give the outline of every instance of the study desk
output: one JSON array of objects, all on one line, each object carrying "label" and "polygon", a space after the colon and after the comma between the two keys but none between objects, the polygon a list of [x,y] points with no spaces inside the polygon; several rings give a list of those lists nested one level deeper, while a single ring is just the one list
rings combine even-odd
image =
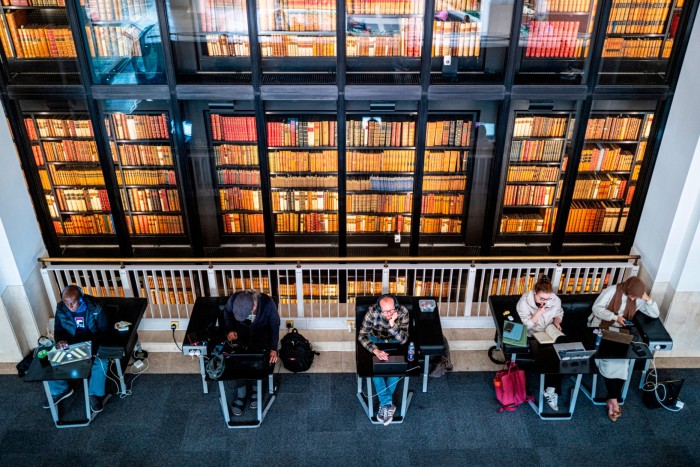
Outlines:
[{"label": "study desk", "polygon": [[[594,359],[621,359],[630,361],[628,377],[624,386],[620,404],[624,403],[635,361],[652,359],[652,355],[648,348],[639,342],[635,346],[644,350],[643,355],[638,355],[630,345],[625,355],[613,354],[606,354],[602,347],[590,360],[573,362],[560,361],[551,344],[539,344],[536,339],[529,337],[527,347],[516,347],[503,344],[502,332],[507,316],[511,316],[514,323],[523,323],[515,310],[520,295],[489,296],[489,305],[496,329],[497,344],[512,361],[520,360],[523,364],[523,368],[540,374],[539,402],[536,406],[532,401],[530,404],[540,418],[550,420],[569,420],[573,415],[579,389],[596,405],[605,404],[605,400],[596,396],[598,370]],[[597,295],[562,295],[561,299],[564,312],[562,327],[565,337],[560,338],[560,342],[581,342],[586,349],[595,349],[596,336],[592,328],[588,328],[586,321]],[[544,413],[543,398],[544,374],[570,375],[574,381],[574,389],[571,396],[568,412],[561,414]],[[631,331],[641,343],[643,332],[641,326],[635,325]],[[592,381],[590,389],[581,383],[583,374],[592,374]]]},{"label": "study desk", "polygon": [[[47,398],[54,423],[57,428],[66,428],[88,426],[94,417],[91,411],[89,402],[88,383],[92,366],[92,359],[53,367],[49,365],[44,366],[39,358],[34,358],[27,373],[23,379],[27,382],[42,382]],[[137,329],[147,306],[147,300],[143,298],[103,298],[99,297],[94,300],[102,305],[102,313],[106,313],[109,329],[106,334],[100,336],[98,347],[95,353],[98,358],[105,358],[115,365],[119,379],[120,393],[126,393],[126,387],[123,372],[132,354],[138,338]],[[85,419],[67,421],[60,419],[57,406],[53,404],[48,382],[54,380],[82,380],[83,384],[86,413]],[[127,321],[131,323],[127,331],[119,331],[114,328],[114,323],[120,321]],[[106,395],[105,403],[110,395]]]},{"label": "study desk", "polygon": [[[408,343],[414,342],[415,348],[415,360],[408,363],[406,372],[398,374],[381,374],[382,378],[395,376],[402,378],[402,389],[401,406],[399,415],[395,415],[392,423],[402,423],[405,417],[413,395],[408,389],[409,377],[421,375],[421,366],[423,366],[423,384],[422,391],[427,393],[427,385],[429,369],[429,360],[431,355],[442,355],[444,348],[443,338],[438,307],[428,312],[421,312],[418,304],[421,299],[435,299],[430,297],[397,296],[398,303],[406,307],[409,312],[409,338],[405,345],[391,344],[378,344],[379,348],[400,348],[391,354],[407,356]],[[373,362],[373,354],[363,347],[357,339],[365,314],[369,308],[377,302],[378,297],[368,296],[356,298],[356,356],[357,378],[357,396],[365,412],[372,423],[379,424],[374,411],[372,377],[380,375],[374,375]],[[362,379],[366,380],[367,395],[362,392]]]},{"label": "study desk", "polygon": [[[217,380],[220,396],[220,403],[227,428],[255,428],[260,426],[275,399],[273,379],[274,365],[266,365],[266,367],[260,370],[251,369],[234,372],[225,367],[223,374]],[[205,357],[209,356],[216,346],[225,340],[224,332],[219,326],[219,320],[223,318],[223,308],[230,297],[199,297],[195,302],[190,318],[189,324],[184,338],[182,347],[184,355],[198,357],[200,364],[200,370],[204,393],[208,393],[208,383],[210,379],[206,374]],[[258,406],[255,420],[245,420],[235,421],[231,419],[225,390],[224,381],[230,380],[247,381],[252,380],[257,382],[256,387]],[[269,400],[263,405],[262,380],[266,378],[268,379]]]}]

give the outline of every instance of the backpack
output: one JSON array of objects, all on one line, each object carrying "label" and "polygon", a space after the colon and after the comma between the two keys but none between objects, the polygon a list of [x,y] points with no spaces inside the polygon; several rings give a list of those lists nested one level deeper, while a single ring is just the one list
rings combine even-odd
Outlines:
[{"label": "backpack", "polygon": [[285,368],[295,373],[307,371],[311,367],[315,355],[320,355],[319,352],[314,351],[309,341],[305,338],[294,328],[289,331],[282,339],[279,354]]},{"label": "backpack", "polygon": [[515,411],[518,405],[533,400],[533,396],[528,396],[526,392],[526,387],[525,374],[523,370],[519,369],[515,362],[509,361],[504,364],[503,369],[497,372],[494,379],[494,386],[497,398],[502,406],[499,410],[499,413],[506,411]]}]

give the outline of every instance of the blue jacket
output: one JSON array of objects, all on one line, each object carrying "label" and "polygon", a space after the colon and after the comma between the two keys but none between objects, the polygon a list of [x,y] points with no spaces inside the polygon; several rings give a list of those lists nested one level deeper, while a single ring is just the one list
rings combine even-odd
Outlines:
[{"label": "blue jacket", "polygon": [[241,292],[237,292],[230,297],[224,308],[224,321],[225,335],[232,331],[236,331],[239,335],[237,341],[249,347],[258,348],[265,348],[269,350],[278,350],[280,318],[275,304],[271,298],[265,294],[261,294],[256,312],[256,317],[252,325],[248,321],[242,322],[238,322],[233,315],[232,308],[234,300]]},{"label": "blue jacket", "polygon": [[[109,325],[106,313],[102,312],[102,303],[95,303],[95,298],[87,295],[82,295],[86,306],[86,327],[92,335],[92,350],[95,354],[99,346],[100,337],[109,332]],[[65,341],[70,344],[75,343],[76,324],[71,312],[61,300],[57,305],[55,315],[54,338],[56,342]]]}]

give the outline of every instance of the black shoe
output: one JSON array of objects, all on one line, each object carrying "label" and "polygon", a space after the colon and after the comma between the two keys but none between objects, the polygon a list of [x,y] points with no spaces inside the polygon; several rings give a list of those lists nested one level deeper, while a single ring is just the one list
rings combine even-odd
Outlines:
[{"label": "black shoe", "polygon": [[92,411],[92,412],[97,413],[101,412],[103,410],[104,406],[103,402],[103,398],[95,396],[90,396],[89,399],[90,407]]},{"label": "black shoe", "polygon": [[[53,406],[55,406],[62,401],[68,398],[73,395],[74,391],[74,390],[69,388],[69,389],[60,394],[52,396],[53,402]],[[48,404],[43,406],[43,408],[47,409],[51,407],[52,406]]]}]

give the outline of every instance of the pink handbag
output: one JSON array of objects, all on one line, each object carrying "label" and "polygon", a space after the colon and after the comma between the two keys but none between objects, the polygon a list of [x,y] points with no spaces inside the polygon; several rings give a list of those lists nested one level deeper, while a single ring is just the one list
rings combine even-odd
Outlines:
[{"label": "pink handbag", "polygon": [[497,398],[502,406],[499,410],[499,413],[506,411],[515,411],[518,405],[533,400],[533,396],[527,396],[526,389],[526,381],[524,371],[519,369],[516,363],[508,360],[504,365],[503,369],[497,372],[494,378],[494,386]]}]

